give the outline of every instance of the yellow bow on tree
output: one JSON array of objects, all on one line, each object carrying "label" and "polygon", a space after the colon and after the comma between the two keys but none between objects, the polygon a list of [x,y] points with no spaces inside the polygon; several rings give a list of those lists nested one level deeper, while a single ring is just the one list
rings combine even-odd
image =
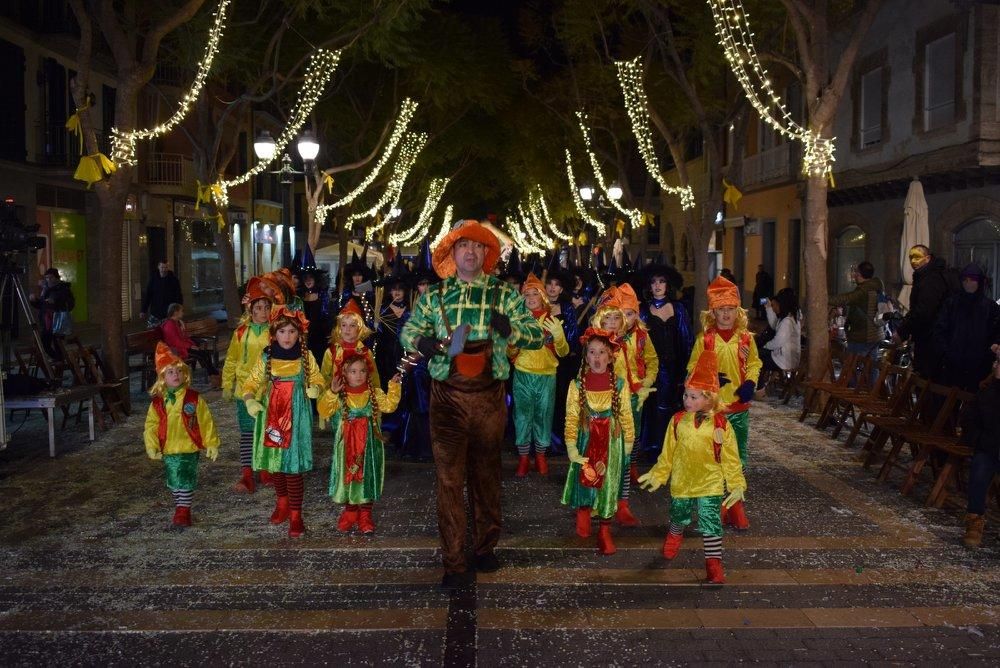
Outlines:
[{"label": "yellow bow on tree", "polygon": [[225,218],[221,212],[217,212],[214,218],[215,218],[218,228],[219,233],[221,233],[225,230],[226,226],[226,222]]},{"label": "yellow bow on tree", "polygon": [[726,179],[723,179],[724,191],[723,198],[725,202],[732,205],[733,207],[738,209],[739,203],[743,196],[740,190]]},{"label": "yellow bow on tree", "polygon": [[84,139],[81,119],[79,115],[81,111],[90,107],[90,96],[88,95],[83,105],[77,109],[67,120],[64,127],[72,134],[77,136],[79,144],[79,151],[82,155],[84,144]]},{"label": "yellow bow on tree", "polygon": [[587,233],[583,230],[579,235],[577,241],[579,245],[586,245],[588,241]]},{"label": "yellow bow on tree", "polygon": [[334,184],[334,180],[332,175],[324,173],[322,180],[327,189],[329,194],[332,194],[332,189]]},{"label": "yellow bow on tree", "polygon": [[625,226],[625,222],[621,219],[617,219],[615,224],[615,228],[617,233],[619,237],[623,236]]},{"label": "yellow bow on tree", "polygon": [[103,180],[105,176],[114,173],[117,169],[115,165],[108,157],[99,152],[91,155],[82,156],[73,177],[74,179],[86,182],[89,190],[94,183]]},{"label": "yellow bow on tree", "polygon": [[643,213],[642,222],[643,226],[649,225],[650,226],[654,226],[655,218],[654,214],[646,212],[647,213]]},{"label": "yellow bow on tree", "polygon": [[828,172],[828,180],[829,188],[831,189],[835,189],[836,187],[834,177],[832,170]]},{"label": "yellow bow on tree", "polygon": [[206,204],[206,205],[210,203],[212,188],[210,184],[203,185],[200,181],[196,179],[196,208],[200,208],[202,203]]}]

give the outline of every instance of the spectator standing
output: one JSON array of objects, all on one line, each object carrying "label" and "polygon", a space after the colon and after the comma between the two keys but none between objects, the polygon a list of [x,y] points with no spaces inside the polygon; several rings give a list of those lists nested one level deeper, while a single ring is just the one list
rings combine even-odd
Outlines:
[{"label": "spectator standing", "polygon": [[[966,528],[963,542],[966,547],[978,547],[981,543],[984,529],[986,500],[989,487],[996,474],[1000,472],[1000,359],[994,359],[992,376],[989,382],[963,410],[961,418],[961,442],[974,450],[969,471],[967,512],[965,520]],[[1000,346],[995,345],[988,351],[997,356]]]},{"label": "spectator standing", "polygon": [[142,303],[140,311],[140,319],[144,319],[148,316],[155,320],[154,324],[166,319],[168,307],[172,304],[183,304],[183,297],[179,281],[165,260],[160,260],[157,265],[157,272],[150,277]]},{"label": "spectator standing", "polygon": [[956,272],[950,272],[943,260],[935,257],[925,245],[914,245],[909,252],[909,259],[913,272],[913,286],[911,294],[909,311],[900,324],[897,334],[899,340],[912,339],[914,347],[913,354],[913,369],[924,378],[938,380],[941,351],[934,348],[933,327],[938,314],[949,296],[959,291],[960,287]]},{"label": "spectator standing", "polygon": [[75,306],[75,300],[69,283],[62,281],[58,269],[51,267],[45,271],[40,285],[41,289],[40,296],[32,295],[29,300],[39,311],[39,315],[42,344],[49,357],[55,360],[62,360],[62,353],[55,345],[55,337],[64,337],[72,333],[72,319],[70,313]]},{"label": "spectator standing", "polygon": [[774,284],[773,279],[769,273],[765,270],[764,265],[760,264],[755,277],[755,285],[753,291],[753,305],[757,312],[759,320],[765,318],[767,301],[774,293]]},{"label": "spectator standing", "polygon": [[991,344],[1000,343],[1000,307],[986,293],[987,276],[984,270],[976,263],[971,263],[961,271],[962,291],[948,298],[935,321],[933,332],[933,347],[941,353],[940,381],[975,393],[980,383],[989,375],[994,358],[989,348]]},{"label": "spectator standing", "polygon": [[849,292],[830,296],[829,305],[845,307],[847,348],[848,352],[868,356],[874,361],[877,357],[878,343],[882,340],[883,330],[877,323],[879,294],[884,290],[881,280],[874,276],[874,267],[869,261],[862,261],[852,272],[852,279],[856,285],[855,289]]},{"label": "spectator standing", "polygon": [[[776,334],[759,349],[764,371],[789,371],[798,367],[801,355],[801,332],[800,311],[797,296],[792,288],[783,288],[772,300],[768,300],[765,313],[770,326]],[[761,374],[761,381],[766,380],[766,374]]]}]

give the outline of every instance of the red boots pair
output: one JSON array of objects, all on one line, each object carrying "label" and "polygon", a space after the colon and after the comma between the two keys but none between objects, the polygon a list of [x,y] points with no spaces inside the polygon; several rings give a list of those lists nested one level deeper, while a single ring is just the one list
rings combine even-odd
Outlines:
[{"label": "red boots pair", "polygon": [[240,494],[251,494],[255,493],[256,489],[252,468],[248,466],[243,466],[241,469],[241,478],[233,487],[233,491]]},{"label": "red boots pair", "polygon": [[[603,555],[610,555],[616,553],[616,547],[614,544],[610,529],[611,524],[609,520],[601,520],[599,526],[597,540],[598,552]],[[591,507],[582,507],[577,509],[576,518],[576,534],[582,538],[588,538],[591,534]]]},{"label": "red boots pair", "polygon": [[342,532],[347,532],[351,530],[356,526],[360,530],[362,534],[370,534],[374,532],[375,528],[372,516],[372,504],[367,504],[357,505],[351,504],[347,504],[342,512],[337,525],[338,530]]},{"label": "red boots pair", "polygon": [[745,510],[744,502],[740,500],[727,509],[725,506],[721,506],[721,521],[723,526],[729,526],[738,530],[748,530],[750,526]]},{"label": "red boots pair", "polygon": [[297,538],[302,536],[306,532],[301,509],[296,510],[290,508],[289,500],[289,496],[277,496],[275,508],[270,518],[270,524],[279,525],[287,521],[289,522],[289,529],[288,534],[290,538]]},{"label": "red boots pair", "polygon": [[182,526],[186,527],[191,526],[192,522],[191,517],[191,511],[190,507],[184,506],[177,506],[175,509],[175,513],[173,517],[172,524],[175,526]]},{"label": "red boots pair", "polygon": [[518,477],[526,477],[533,464],[536,469],[541,476],[547,476],[549,471],[546,456],[543,452],[536,452],[533,463],[530,455],[520,455],[517,469],[515,475]]}]

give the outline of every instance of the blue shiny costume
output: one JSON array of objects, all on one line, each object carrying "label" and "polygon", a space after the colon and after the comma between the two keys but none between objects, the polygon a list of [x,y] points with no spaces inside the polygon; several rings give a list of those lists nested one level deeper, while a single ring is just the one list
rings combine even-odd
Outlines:
[{"label": "blue shiny costume", "polygon": [[[651,455],[658,455],[662,448],[667,427],[672,416],[680,409],[687,364],[694,342],[692,327],[688,312],[680,301],[665,299],[651,299],[640,306],[640,317],[647,327],[659,361],[655,383],[656,392],[652,393],[644,406],[639,430],[642,452]],[[650,314],[650,303],[658,309],[669,301],[673,306],[675,315],[665,322]]]}]

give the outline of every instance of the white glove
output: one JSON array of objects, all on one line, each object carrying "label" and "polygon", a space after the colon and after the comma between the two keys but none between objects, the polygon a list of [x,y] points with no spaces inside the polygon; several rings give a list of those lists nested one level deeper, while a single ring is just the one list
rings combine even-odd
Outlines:
[{"label": "white glove", "polygon": [[217,447],[207,447],[206,450],[206,455],[212,462],[216,461],[218,456],[219,452]]},{"label": "white glove", "polygon": [[582,466],[588,462],[589,458],[581,456],[576,446],[572,444],[566,443],[567,451],[567,455],[570,462],[578,464]]},{"label": "white glove", "polygon": [[731,490],[729,495],[724,499],[722,506],[728,509],[737,503],[744,500],[745,488],[736,488]]},{"label": "white glove", "polygon": [[659,476],[655,475],[654,471],[652,470],[640,476],[639,476],[637,480],[641,488],[651,492],[655,491],[664,485],[667,482]]},{"label": "white glove", "polygon": [[311,385],[306,390],[306,394],[308,398],[312,399],[316,399],[321,395],[322,387],[315,385]]},{"label": "white glove", "polygon": [[251,417],[256,417],[264,408],[263,404],[259,401],[252,398],[245,401],[246,410]]}]

